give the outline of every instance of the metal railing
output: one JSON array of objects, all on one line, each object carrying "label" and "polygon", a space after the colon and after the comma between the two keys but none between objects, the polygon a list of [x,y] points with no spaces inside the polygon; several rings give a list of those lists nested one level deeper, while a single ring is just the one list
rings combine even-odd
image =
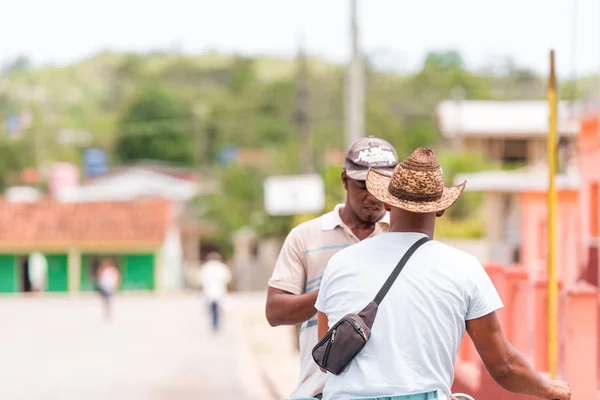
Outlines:
[{"label": "metal railing", "polygon": [[456,393],[452,394],[456,399],[461,400],[476,400],[471,396],[466,394],[460,393]]}]

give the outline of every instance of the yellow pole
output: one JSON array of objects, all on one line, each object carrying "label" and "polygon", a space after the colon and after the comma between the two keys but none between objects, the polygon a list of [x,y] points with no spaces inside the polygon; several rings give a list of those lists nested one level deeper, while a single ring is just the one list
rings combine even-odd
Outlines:
[{"label": "yellow pole", "polygon": [[548,170],[549,174],[548,199],[548,313],[548,357],[549,371],[552,378],[556,380],[557,370],[558,349],[557,330],[557,326],[558,292],[556,270],[556,225],[557,203],[557,196],[555,184],[555,177],[557,166],[557,93],[555,69],[554,50],[550,50],[550,73],[548,83],[548,99],[550,115],[549,122],[549,131],[547,145]]}]

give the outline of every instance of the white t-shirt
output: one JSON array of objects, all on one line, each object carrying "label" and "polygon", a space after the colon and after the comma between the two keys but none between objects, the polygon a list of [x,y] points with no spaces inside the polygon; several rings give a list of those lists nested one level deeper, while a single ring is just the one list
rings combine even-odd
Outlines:
[{"label": "white t-shirt", "polygon": [[217,260],[210,260],[203,264],[200,274],[200,278],[204,293],[205,298],[210,301],[217,301],[223,298],[227,293],[227,286],[232,279],[232,275],[227,265]]},{"label": "white t-shirt", "polygon": [[98,285],[101,289],[111,293],[116,291],[119,281],[119,273],[117,269],[113,267],[109,268],[106,268],[101,271],[98,278]]},{"label": "white t-shirt", "polygon": [[[439,390],[440,400],[447,400],[454,377],[454,365],[458,348],[466,329],[466,321],[484,316],[502,307],[502,303],[490,279],[481,265],[473,256],[436,241],[430,241],[422,246],[411,258],[381,304],[375,319],[370,340],[341,375],[328,374],[323,399],[334,400],[404,395]],[[327,315],[331,326],[346,314],[362,310],[374,297],[408,248],[424,235],[419,233],[389,232],[363,241],[339,252],[329,262],[322,280],[316,308]]]}]

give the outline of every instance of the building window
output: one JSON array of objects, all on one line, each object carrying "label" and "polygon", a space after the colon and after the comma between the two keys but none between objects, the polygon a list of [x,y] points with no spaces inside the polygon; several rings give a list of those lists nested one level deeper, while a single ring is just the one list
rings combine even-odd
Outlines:
[{"label": "building window", "polygon": [[521,262],[521,250],[519,246],[515,246],[512,250],[512,255],[511,260],[512,264],[520,264]]},{"label": "building window", "polygon": [[600,202],[600,189],[599,182],[596,181],[591,184],[590,193],[590,233],[592,237],[600,237],[600,222],[599,220],[600,216],[599,212]]},{"label": "building window", "polygon": [[547,221],[541,221],[538,225],[538,259],[544,260],[547,259],[548,252],[547,227]]},{"label": "building window", "polygon": [[558,148],[558,154],[557,161],[558,163],[557,170],[560,175],[566,173],[569,155],[569,140],[563,137],[559,139]]},{"label": "building window", "polygon": [[502,158],[503,163],[510,164],[521,164],[526,162],[528,157],[528,144],[526,140],[509,139],[504,141],[504,146]]}]

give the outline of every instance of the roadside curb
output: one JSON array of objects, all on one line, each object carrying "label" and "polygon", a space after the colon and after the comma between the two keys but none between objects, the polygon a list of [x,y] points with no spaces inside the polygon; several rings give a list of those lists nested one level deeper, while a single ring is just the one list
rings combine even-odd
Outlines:
[{"label": "roadside curb", "polygon": [[293,327],[270,327],[264,315],[264,294],[258,293],[239,305],[240,309],[237,314],[241,316],[239,323],[246,339],[245,344],[252,360],[251,362],[260,377],[263,386],[269,394],[268,399],[279,400],[287,398],[292,392],[295,387],[299,371],[299,359],[294,347],[295,339]]}]

